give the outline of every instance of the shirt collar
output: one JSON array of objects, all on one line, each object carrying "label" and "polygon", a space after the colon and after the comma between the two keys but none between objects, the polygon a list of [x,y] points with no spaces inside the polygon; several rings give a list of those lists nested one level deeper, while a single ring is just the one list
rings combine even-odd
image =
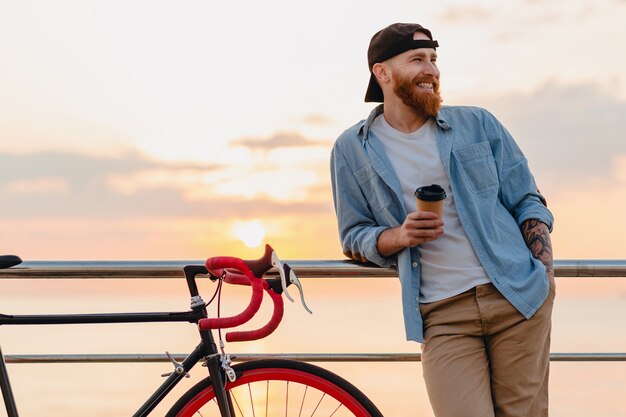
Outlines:
[{"label": "shirt collar", "polygon": [[441,112],[441,108],[435,119],[437,124],[442,128],[442,129],[447,130],[452,128],[447,122],[444,116],[442,110]]},{"label": "shirt collar", "polygon": [[[361,127],[359,131],[364,141],[368,140],[369,136],[369,131],[374,120],[378,116],[384,112],[383,104],[380,104],[373,109],[368,117],[364,122]],[[447,122],[441,110],[440,110],[435,119],[435,120],[439,127],[445,130],[451,129],[451,126]]]}]

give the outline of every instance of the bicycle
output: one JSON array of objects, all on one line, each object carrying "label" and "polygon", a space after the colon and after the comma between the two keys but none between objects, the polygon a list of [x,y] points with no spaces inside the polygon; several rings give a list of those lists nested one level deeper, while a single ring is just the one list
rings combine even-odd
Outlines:
[{"label": "bicycle", "polygon": [[[198,362],[207,367],[209,376],[190,388],[170,409],[165,417],[189,417],[197,415],[203,417],[291,416],[340,417],[382,417],[380,411],[360,390],[343,378],[318,366],[299,361],[276,359],[263,359],[244,362],[231,366],[233,357],[225,352],[221,330],[240,326],[252,319],[259,309],[265,291],[272,299],[274,310],[268,323],[256,330],[227,332],[225,338],[228,343],[261,339],[271,334],[281,322],[284,311],[282,294],[294,302],[287,289],[292,284],[298,289],[303,306],[309,312],[300,281],[288,264],[281,261],[270,246],[266,244],[264,256],[256,260],[246,261],[232,257],[210,257],[204,265],[187,265],[183,269],[191,299],[190,310],[183,312],[120,313],[52,315],[0,315],[0,325],[127,323],[168,322],[187,322],[197,324],[200,337],[199,345],[180,363],[166,352],[174,367],[174,371],[163,375],[166,379],[132,417],[147,417],[168,394],[189,372]],[[248,305],[240,314],[230,317],[219,317],[222,283],[251,286],[252,292]],[[8,417],[19,417],[3,355],[0,347],[0,384]],[[198,291],[196,276],[207,277],[218,285],[210,301],[205,303]],[[17,257],[0,256],[0,267],[11,267],[22,261]],[[208,318],[207,308],[217,297],[218,317]],[[262,278],[273,266],[278,270],[278,277]],[[215,329],[219,335],[219,350],[212,335]]]}]

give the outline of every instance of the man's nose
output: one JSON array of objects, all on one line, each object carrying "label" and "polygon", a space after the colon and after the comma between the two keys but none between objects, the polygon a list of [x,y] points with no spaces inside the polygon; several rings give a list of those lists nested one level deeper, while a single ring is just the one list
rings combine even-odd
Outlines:
[{"label": "man's nose", "polygon": [[425,67],[422,72],[426,75],[437,77],[439,76],[439,71],[436,65],[432,62],[428,61]]}]

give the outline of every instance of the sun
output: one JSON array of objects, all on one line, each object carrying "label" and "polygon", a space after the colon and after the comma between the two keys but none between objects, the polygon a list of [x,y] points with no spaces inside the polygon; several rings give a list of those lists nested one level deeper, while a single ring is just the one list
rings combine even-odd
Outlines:
[{"label": "sun", "polygon": [[248,248],[255,248],[261,245],[266,235],[266,230],[263,224],[260,220],[251,220],[249,221],[239,221],[234,223],[231,229],[233,234],[245,244]]}]

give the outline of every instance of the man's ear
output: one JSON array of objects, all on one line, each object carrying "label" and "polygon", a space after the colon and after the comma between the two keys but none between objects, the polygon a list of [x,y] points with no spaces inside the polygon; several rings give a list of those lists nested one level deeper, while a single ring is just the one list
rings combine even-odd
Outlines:
[{"label": "man's ear", "polygon": [[389,66],[382,63],[375,63],[372,69],[372,72],[375,76],[379,83],[388,83],[391,79],[391,71],[389,67]]}]

